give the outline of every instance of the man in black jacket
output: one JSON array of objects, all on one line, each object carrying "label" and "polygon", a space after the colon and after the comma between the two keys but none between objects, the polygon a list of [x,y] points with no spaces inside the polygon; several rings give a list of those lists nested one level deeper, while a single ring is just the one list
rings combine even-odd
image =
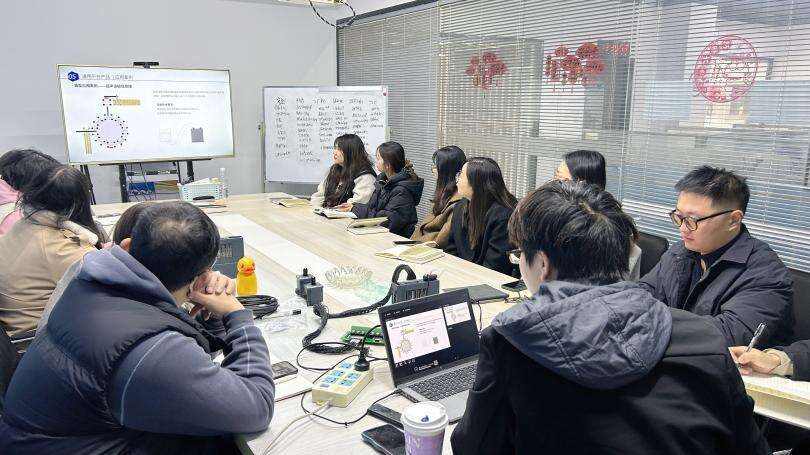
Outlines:
[{"label": "man in black jacket", "polygon": [[769,454],[769,449],[752,417],[753,402],[747,396],[741,379],[719,333],[704,318],[664,305],[635,283],[619,281],[627,270],[632,234],[632,219],[622,212],[619,203],[608,193],[582,182],[550,182],[523,199],[509,222],[510,239],[521,248],[509,254],[514,262],[518,262],[526,285],[536,296],[498,315],[481,334],[478,369],[465,414],[451,437],[454,453],[467,455],[508,453],[625,454]]},{"label": "man in black jacket", "polygon": [[767,244],[751,236],[742,222],[751,193],[744,179],[730,171],[704,166],[690,172],[676,184],[679,196],[676,208],[669,214],[673,222],[679,228],[682,240],[671,247],[662,257],[657,266],[641,279],[640,284],[645,287],[658,299],[672,307],[686,310],[702,316],[723,333],[727,346],[748,345],[759,323],[765,323],[767,328],[759,341],[760,345],[769,346],[792,341],[793,320],[792,301],[793,297],[792,280],[787,269]]}]

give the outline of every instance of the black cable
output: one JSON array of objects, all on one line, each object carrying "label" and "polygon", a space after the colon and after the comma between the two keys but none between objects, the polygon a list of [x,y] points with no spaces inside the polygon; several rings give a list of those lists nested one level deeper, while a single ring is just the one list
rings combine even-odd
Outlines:
[{"label": "black cable", "polygon": [[[327,346],[329,343],[313,343],[312,341],[319,336],[325,327],[329,319],[334,319],[358,316],[370,313],[383,306],[391,300],[393,293],[393,285],[381,300],[369,306],[355,309],[348,310],[334,314],[330,314],[328,308],[322,303],[312,306],[316,315],[320,316],[320,322],[318,328],[314,331],[306,335],[302,340],[302,346],[309,351],[322,354],[331,354],[338,355],[347,353],[359,347],[345,343],[340,343],[342,346],[334,347]],[[412,268],[405,264],[400,264],[395,269],[391,278],[392,283],[398,283],[400,275],[404,271],[408,280],[412,280],[416,279],[416,275]]]},{"label": "black cable", "polygon": [[[328,371],[335,367],[328,367],[330,368],[309,367],[305,366],[300,363],[300,355],[305,351],[315,352],[303,347],[299,352],[296,357],[296,365],[300,368],[310,371]],[[312,343],[311,346],[328,345],[339,345],[354,346],[347,343],[339,342],[325,342],[321,343]],[[353,354],[344,358],[341,362],[349,358],[357,356],[357,354]]]},{"label": "black cable", "polygon": [[265,316],[276,312],[279,306],[278,302],[276,298],[268,295],[252,295],[248,296],[240,296],[236,298],[247,309],[251,310],[254,319],[259,319]]},{"label": "black cable", "polygon": [[370,336],[374,329],[381,327],[382,325],[378,324],[374,326],[369,328],[364,334],[359,346],[359,351],[358,360],[356,361],[354,366],[357,371],[368,371],[371,362],[366,358],[366,352],[365,347],[366,339]]},{"label": "black cable", "polygon": [[345,28],[351,26],[354,22],[356,18],[356,13],[354,9],[349,3],[344,0],[337,0],[336,2],[344,5],[348,7],[352,12],[352,16],[346,23],[342,24],[331,23],[326,19],[322,16],[316,8],[312,0],[309,0],[309,3],[313,11],[321,21],[337,29]]}]

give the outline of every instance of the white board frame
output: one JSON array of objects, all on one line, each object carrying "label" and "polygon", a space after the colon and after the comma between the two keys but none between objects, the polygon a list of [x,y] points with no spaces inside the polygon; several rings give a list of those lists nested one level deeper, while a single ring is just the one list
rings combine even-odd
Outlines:
[{"label": "white board frame", "polygon": [[385,141],[390,140],[390,128],[388,125],[389,116],[388,107],[388,97],[390,93],[387,85],[373,86],[277,86],[263,86],[261,95],[262,97],[262,117],[259,126],[262,157],[262,180],[264,183],[299,184],[303,185],[316,184],[320,182],[311,182],[271,180],[267,180],[267,158],[266,135],[267,128],[266,121],[267,110],[265,93],[269,89],[313,89],[322,90],[328,92],[376,92],[378,91],[383,92],[386,100],[385,109]]}]

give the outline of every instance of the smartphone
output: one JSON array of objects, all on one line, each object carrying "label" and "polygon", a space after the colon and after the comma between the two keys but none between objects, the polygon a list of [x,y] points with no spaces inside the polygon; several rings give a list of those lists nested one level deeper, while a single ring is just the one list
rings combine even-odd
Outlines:
[{"label": "smartphone", "polygon": [[391,424],[401,429],[403,428],[401,421],[401,414],[381,404],[377,403],[368,408],[368,414],[390,424]]},{"label": "smartphone", "polygon": [[280,362],[274,363],[271,366],[273,376],[273,380],[277,383],[284,382],[287,380],[293,379],[298,373],[298,369],[293,365],[290,362],[284,361]]},{"label": "smartphone", "polygon": [[392,242],[395,244],[393,245],[414,245],[422,243],[421,241],[415,240],[396,240]]},{"label": "smartphone", "polygon": [[501,285],[502,289],[512,292],[520,292],[526,290],[527,288],[523,280],[519,280],[511,282]]},{"label": "smartphone", "polygon": [[389,424],[381,426],[367,430],[362,433],[362,438],[364,442],[372,446],[378,452],[387,455],[406,455],[404,433],[397,428]]}]

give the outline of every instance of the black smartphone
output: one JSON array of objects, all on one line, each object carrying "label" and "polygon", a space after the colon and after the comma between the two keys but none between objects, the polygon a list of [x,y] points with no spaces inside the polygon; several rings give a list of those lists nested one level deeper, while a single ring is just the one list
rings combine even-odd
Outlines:
[{"label": "black smartphone", "polygon": [[519,280],[511,282],[501,285],[502,289],[512,292],[520,292],[526,290],[527,288],[523,280]]},{"label": "black smartphone", "polygon": [[414,245],[422,243],[421,241],[413,240],[396,240],[392,242],[396,245]]},{"label": "black smartphone", "polygon": [[368,414],[390,424],[391,424],[401,429],[403,428],[401,421],[401,414],[379,403],[374,404],[368,408]]},{"label": "black smartphone", "polygon": [[378,452],[387,455],[406,455],[404,433],[397,428],[389,424],[381,426],[367,430],[362,433],[362,437],[363,441],[371,446]]},{"label": "black smartphone", "polygon": [[274,381],[291,376],[296,375],[298,371],[296,367],[289,362],[285,361],[274,363],[271,366]]}]

